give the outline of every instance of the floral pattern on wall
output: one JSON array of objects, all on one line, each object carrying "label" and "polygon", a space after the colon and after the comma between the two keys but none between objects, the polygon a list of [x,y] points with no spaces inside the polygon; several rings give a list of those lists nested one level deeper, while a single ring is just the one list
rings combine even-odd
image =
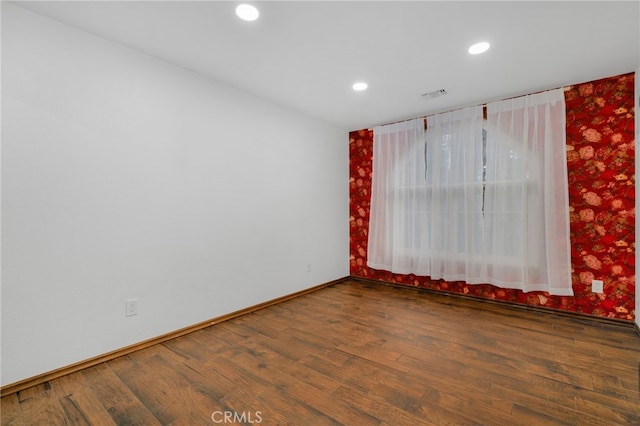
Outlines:
[{"label": "floral pattern on wall", "polygon": [[[552,296],[545,292],[525,293],[519,290],[503,289],[487,284],[472,285],[461,282],[451,282],[412,275],[403,275],[369,268],[366,264],[372,166],[373,130],[358,130],[350,133],[350,272],[352,276],[492,299],[633,321],[635,315],[635,190],[634,73],[575,85],[565,88],[568,175],[570,212],[570,235],[572,250],[572,281],[574,296]],[[590,292],[592,279],[603,280],[604,294]]]}]

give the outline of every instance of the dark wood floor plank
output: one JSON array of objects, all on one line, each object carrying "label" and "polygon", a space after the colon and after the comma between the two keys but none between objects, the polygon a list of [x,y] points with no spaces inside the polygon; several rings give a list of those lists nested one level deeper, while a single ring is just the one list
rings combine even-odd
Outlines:
[{"label": "dark wood floor plank", "polygon": [[576,397],[576,409],[580,412],[586,413],[601,419],[607,419],[611,424],[620,425],[640,425],[640,413],[639,409],[640,405],[636,402],[635,404],[626,404],[621,408],[619,403],[616,407],[609,404],[611,402],[599,396],[591,395],[585,397]]},{"label": "dark wood floor plank", "polygon": [[38,392],[19,392],[18,397],[20,402],[20,406],[25,425],[64,425],[68,423],[65,413],[48,381],[45,385],[36,386]]},{"label": "dark wood floor plank", "polygon": [[21,402],[36,396],[41,396],[46,393],[52,388],[50,382],[44,382],[46,383],[39,384],[23,390],[17,393],[18,400]]},{"label": "dark wood floor plank", "polygon": [[320,354],[307,354],[296,363],[300,365],[330,377],[340,377],[340,372],[341,370],[349,359],[349,355],[335,349],[327,349]]},{"label": "dark wood floor plank", "polygon": [[83,374],[90,388],[100,400],[109,413],[115,423],[119,425],[143,426],[150,425],[159,425],[161,424],[135,395],[128,386],[123,383],[111,369],[107,364],[101,364],[82,371]]},{"label": "dark wood floor plank", "polygon": [[536,421],[542,424],[554,424],[548,422],[555,422],[559,424],[579,424],[577,421],[579,414],[573,401],[569,404],[567,400],[559,401],[553,400],[554,394],[550,393],[545,393],[543,389],[538,389],[532,393],[528,392],[533,386],[518,389],[516,386],[507,387],[503,385],[493,383],[488,394],[502,399],[509,400],[513,403],[512,417],[517,424],[537,424]]},{"label": "dark wood floor plank", "polygon": [[319,389],[303,381],[298,381],[284,391],[290,399],[294,399],[314,409],[341,424],[348,425],[360,425],[375,424],[379,422],[378,419],[364,410],[358,405],[351,404],[339,399],[334,399],[330,394]]},{"label": "dark wood floor plank", "polygon": [[640,338],[633,328],[576,316],[559,315],[406,288],[347,281],[238,317],[2,398],[2,425],[16,424],[123,425],[172,425],[214,424],[228,415],[237,422],[285,425],[483,425],[640,425]]},{"label": "dark wood floor plank", "polygon": [[551,426],[574,425],[580,424],[573,414],[566,418],[555,410],[551,412],[540,411],[524,406],[516,404],[512,411],[512,418],[515,424],[528,425],[547,425]]},{"label": "dark wood floor plank", "polygon": [[[473,419],[482,420],[485,424],[488,420],[492,420],[488,423],[503,424],[507,423],[512,407],[513,401],[507,398],[497,397],[489,393],[491,382],[487,380],[478,380],[468,375],[462,374],[446,374],[434,367],[428,372],[424,369],[411,370],[408,375],[417,377],[425,386],[425,392],[421,399],[423,405],[425,401],[429,402],[435,399],[443,408],[447,408],[445,401],[452,405],[448,408]],[[468,397],[473,394],[473,398]]]},{"label": "dark wood floor plank", "polygon": [[466,413],[461,413],[458,409],[460,404],[452,403],[451,397],[436,390],[434,392],[423,398],[413,407],[410,407],[407,411],[419,418],[423,418],[430,423],[434,423],[443,426],[452,426],[465,425],[478,426],[483,424],[472,416],[467,417]]},{"label": "dark wood floor plank", "polygon": [[285,374],[295,379],[294,386],[298,382],[307,383],[324,393],[329,393],[336,389],[340,385],[342,377],[338,378],[330,374],[326,374],[317,369],[311,367],[310,363],[304,364],[300,362],[292,363],[286,358],[261,346],[255,342],[251,342],[248,346],[256,352],[266,354],[268,358],[256,359],[250,369],[250,371],[255,369],[264,370],[274,375]]},{"label": "dark wood floor plank", "polygon": [[20,405],[17,394],[14,394],[3,396],[0,401],[0,424],[4,426],[20,426],[24,425],[24,421],[21,410]]},{"label": "dark wood floor plank", "polygon": [[304,425],[324,426],[335,425],[339,424],[326,413],[321,412],[312,407],[291,398],[287,393],[280,389],[274,387],[267,390],[262,394],[258,396],[252,396],[240,390],[224,398],[224,402],[230,406],[234,412],[244,410],[249,407],[248,411],[255,413],[260,412],[261,419],[263,420],[262,424],[269,425],[289,425],[293,426]]},{"label": "dark wood floor plank", "polygon": [[417,402],[412,400],[405,401],[401,404],[394,404],[387,400],[381,400],[352,387],[346,386],[341,386],[332,393],[332,397],[345,403],[360,407],[367,412],[379,420],[381,425],[386,424],[396,426],[411,426],[420,425],[429,426],[439,424],[429,421],[426,417],[417,416],[411,413]]},{"label": "dark wood floor plank", "polygon": [[175,353],[189,359],[197,359],[203,362],[207,360],[210,355],[218,350],[226,347],[225,341],[221,339],[211,339],[210,334],[208,329],[205,329],[167,341],[161,344]]},{"label": "dark wood floor plank", "polygon": [[[265,401],[260,395],[256,395],[239,388],[234,391],[227,394],[220,400],[224,407],[222,410],[216,410],[212,415],[212,421],[218,421],[222,418],[236,416],[246,420],[242,423],[248,423],[253,419],[253,423],[272,424],[287,424],[287,409],[290,408],[292,412],[297,411],[301,408],[295,406],[295,404],[285,400],[281,395],[271,394],[275,389],[272,388],[266,393],[270,395]],[[308,415],[304,407],[302,412]]]},{"label": "dark wood floor plank", "polygon": [[102,403],[91,390],[83,375],[79,372],[61,377],[52,382],[52,386],[65,413],[70,425],[115,425],[115,423]]},{"label": "dark wood floor plank", "polygon": [[159,344],[154,351],[138,351],[129,355],[109,362],[110,367],[145,406],[162,424],[175,424],[184,422],[198,423],[208,420],[211,414],[214,402],[194,388],[191,381],[185,378],[177,367],[186,359],[176,354]]}]

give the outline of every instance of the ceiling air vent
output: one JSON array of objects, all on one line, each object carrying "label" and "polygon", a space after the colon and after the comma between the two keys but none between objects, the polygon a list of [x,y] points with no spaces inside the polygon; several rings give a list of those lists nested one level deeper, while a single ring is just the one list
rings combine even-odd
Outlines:
[{"label": "ceiling air vent", "polygon": [[447,93],[445,89],[441,89],[436,91],[426,93],[421,95],[423,98],[427,99],[431,99],[443,96],[447,94]]}]

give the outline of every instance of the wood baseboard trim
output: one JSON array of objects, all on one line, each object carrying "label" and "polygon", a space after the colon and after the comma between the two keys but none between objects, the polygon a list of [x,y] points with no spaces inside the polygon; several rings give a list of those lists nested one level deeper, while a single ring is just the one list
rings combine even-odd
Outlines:
[{"label": "wood baseboard trim", "polygon": [[627,327],[635,327],[640,335],[640,327],[632,321],[614,318],[602,317],[578,312],[566,311],[545,307],[533,306],[509,301],[488,299],[476,296],[430,289],[424,287],[412,286],[407,284],[395,283],[354,276],[350,276],[348,280],[358,281],[372,284],[389,286],[406,289],[411,289],[432,294],[443,295],[460,299],[477,301],[481,303],[494,304],[514,309],[525,311],[537,312],[574,318],[578,318],[596,323],[622,326]]},{"label": "wood baseboard trim", "polygon": [[91,367],[154,345],[179,337],[240,316],[248,314],[267,307],[287,301],[348,280],[350,277],[344,277],[280,297],[208,320],[122,348],[48,372],[0,387],[0,398],[66,375]]}]

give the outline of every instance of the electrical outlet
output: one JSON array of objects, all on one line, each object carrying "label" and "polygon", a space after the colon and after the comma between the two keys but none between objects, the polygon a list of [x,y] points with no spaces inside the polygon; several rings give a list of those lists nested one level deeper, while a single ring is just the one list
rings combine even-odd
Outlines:
[{"label": "electrical outlet", "polygon": [[312,265],[311,263],[307,263],[307,272],[312,272]]},{"label": "electrical outlet", "polygon": [[137,305],[138,298],[134,299],[130,299],[125,301],[125,316],[127,317],[134,316],[138,314]]},{"label": "electrical outlet", "polygon": [[603,281],[601,280],[594,280],[596,279],[592,280],[592,292],[595,293],[602,293],[604,292],[603,285]]}]

